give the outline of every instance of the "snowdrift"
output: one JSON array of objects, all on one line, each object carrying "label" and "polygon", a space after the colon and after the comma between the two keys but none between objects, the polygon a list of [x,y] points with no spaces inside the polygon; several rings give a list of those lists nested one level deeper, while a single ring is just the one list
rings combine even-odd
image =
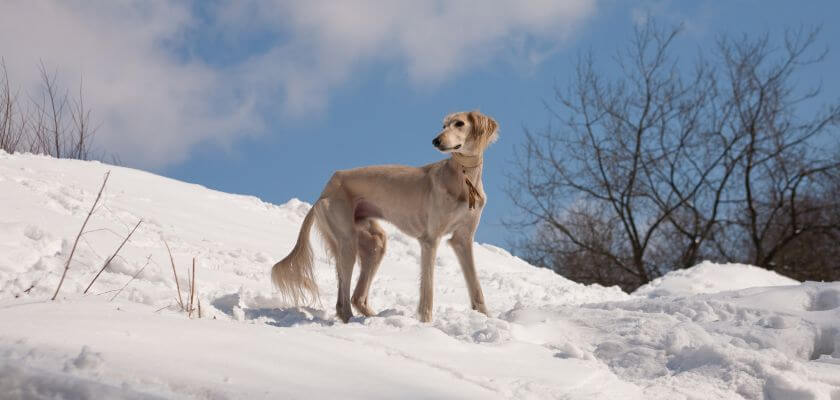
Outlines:
[{"label": "snowdrift", "polygon": [[[728,398],[840,399],[840,283],[800,283],[754,267],[705,263],[688,270],[674,272],[628,295],[614,287],[584,286],[530,265],[497,247],[477,244],[475,250],[479,274],[492,318],[470,310],[465,285],[453,253],[443,246],[436,261],[435,315],[433,323],[420,324],[414,315],[418,298],[419,250],[415,241],[388,227],[388,251],[372,287],[370,303],[380,314],[342,324],[334,320],[335,273],[316,242],[316,273],[324,304],[292,309],[273,291],[267,274],[272,264],[290,251],[309,205],[295,199],[278,206],[247,196],[228,194],[138,171],[97,163],[0,153],[0,392],[4,398],[485,398],[649,399]],[[177,308],[175,281],[163,240],[170,245],[182,288],[186,287],[187,270],[195,257],[197,297],[202,304],[202,318],[189,318]],[[80,242],[58,300],[49,302],[77,233],[108,169],[111,175],[103,197]],[[144,222],[86,295],[80,294],[140,218]]]},{"label": "snowdrift", "polygon": [[705,261],[689,269],[673,271],[644,285],[636,290],[633,294],[648,297],[675,296],[683,296],[695,294],[714,293],[755,287],[796,285],[800,282],[771,271],[750,265],[730,263],[724,264],[717,264]]}]

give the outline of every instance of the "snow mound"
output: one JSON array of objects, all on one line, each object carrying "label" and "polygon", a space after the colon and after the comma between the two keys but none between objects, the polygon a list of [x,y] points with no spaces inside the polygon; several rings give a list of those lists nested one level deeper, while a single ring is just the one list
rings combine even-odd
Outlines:
[{"label": "snow mound", "polygon": [[[668,275],[629,295],[616,288],[574,283],[545,269],[536,268],[496,246],[476,244],[473,249],[490,316],[471,311],[462,274],[452,250],[443,245],[436,258],[434,321],[420,324],[415,315],[419,294],[419,248],[415,240],[386,225],[388,249],[370,292],[370,304],[380,313],[370,318],[356,316],[347,324],[337,322],[333,310],[336,293],[335,268],[315,243],[315,270],[323,304],[291,308],[273,289],[268,277],[271,265],[291,249],[310,204],[294,199],[282,205],[268,204],[254,197],[229,194],[127,168],[89,162],[0,153],[0,392],[4,398],[277,398],[734,399],[840,399],[840,283],[800,283],[750,266],[704,264]],[[197,299],[202,303],[203,319],[189,318],[176,307],[176,287],[164,239],[171,249],[181,288],[186,287],[187,268],[196,260]],[[105,170],[112,171],[103,199],[79,244],[58,301],[50,300],[77,232],[97,193]],[[86,296],[81,293],[140,217],[144,222]]]},{"label": "snow mound", "polygon": [[593,359],[606,364],[618,376],[643,387],[643,398],[657,398],[836,399],[840,392],[840,303],[835,301],[840,293],[840,283],[809,283],[794,286],[750,288],[736,291],[671,298],[644,298],[575,307],[561,306],[511,310],[502,317],[514,327],[514,338],[543,344],[561,358]]},{"label": "snow mound", "polygon": [[708,261],[706,261],[687,269],[672,271],[638,288],[633,294],[646,297],[681,296],[737,290],[752,287],[796,285],[800,282],[771,271],[751,265],[733,263],[719,264]]}]

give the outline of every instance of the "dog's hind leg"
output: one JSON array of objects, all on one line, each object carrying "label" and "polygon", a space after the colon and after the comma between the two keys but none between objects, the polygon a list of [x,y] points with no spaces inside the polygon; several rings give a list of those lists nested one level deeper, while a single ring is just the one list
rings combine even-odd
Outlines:
[{"label": "dog's hind leg", "polygon": [[326,225],[330,244],[333,249],[336,265],[336,271],[338,291],[336,310],[338,316],[343,322],[348,322],[352,315],[350,296],[353,269],[356,261],[357,242],[355,229],[353,221],[353,206],[347,201],[339,196],[323,200],[323,218],[319,222],[319,226]]},{"label": "dog's hind leg", "polygon": [[372,219],[368,218],[356,223],[356,232],[358,244],[358,252],[361,271],[352,298],[353,307],[360,313],[366,316],[372,316],[376,314],[370,308],[368,302],[368,297],[370,286],[384,255],[386,246],[386,236],[384,230]]},{"label": "dog's hind leg", "polygon": [[336,262],[338,286],[338,296],[336,306],[336,310],[337,314],[342,321],[346,323],[353,316],[351,308],[350,293],[353,269],[356,261],[356,245],[354,236],[348,238],[340,239],[339,250],[336,258]]}]

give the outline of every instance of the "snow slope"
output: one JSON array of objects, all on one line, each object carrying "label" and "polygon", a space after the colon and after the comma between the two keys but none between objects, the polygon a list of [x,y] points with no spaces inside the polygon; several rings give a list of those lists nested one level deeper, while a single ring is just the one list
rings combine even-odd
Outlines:
[{"label": "snow slope", "polygon": [[[432,324],[419,323],[414,315],[418,296],[419,250],[415,241],[390,228],[387,254],[371,290],[371,303],[380,315],[340,324],[334,319],[335,275],[323,252],[316,250],[316,272],[324,303],[308,308],[289,308],[269,285],[268,268],[291,248],[309,204],[294,200],[278,207],[253,197],[228,194],[130,169],[96,163],[0,153],[0,398],[503,398],[632,399],[731,398],[840,399],[840,283],[799,283],[750,266],[706,264],[671,274],[630,296],[615,288],[580,285],[526,263],[495,246],[475,245],[479,274],[492,315],[491,319],[469,309],[465,285],[453,253],[443,246],[436,261],[435,316]],[[175,307],[176,289],[163,240],[171,247],[183,288],[192,258],[196,258],[197,288],[204,318],[189,319]],[[49,301],[73,241],[107,170],[112,170],[108,186],[79,246],[59,300]],[[80,293],[140,217],[145,221],[86,296]],[[113,302],[109,298],[148,262],[146,267]]]}]

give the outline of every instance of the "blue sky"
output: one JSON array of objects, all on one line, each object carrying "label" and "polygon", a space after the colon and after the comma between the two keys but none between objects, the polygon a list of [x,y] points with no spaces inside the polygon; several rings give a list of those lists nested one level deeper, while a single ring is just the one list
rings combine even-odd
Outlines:
[{"label": "blue sky", "polygon": [[[690,60],[699,49],[710,50],[719,34],[765,33],[779,39],[786,27],[823,25],[818,46],[831,49],[825,62],[809,69],[804,83],[824,82],[824,101],[840,101],[840,85],[835,76],[840,67],[840,49],[833,44],[840,35],[840,27],[834,20],[840,11],[837,1],[597,1],[453,2],[431,1],[288,2],[279,1],[127,2],[119,6],[107,2],[4,2],[0,7],[0,50],[12,75],[25,87],[38,84],[34,71],[40,58],[57,71],[70,88],[84,76],[85,93],[101,123],[99,143],[117,151],[126,164],[223,191],[253,195],[271,203],[282,203],[293,197],[312,202],[334,170],[376,164],[422,165],[443,158],[430,144],[445,113],[476,108],[498,120],[502,136],[485,154],[485,186],[489,199],[476,240],[504,246],[510,238],[500,221],[515,212],[505,194],[506,174],[513,173],[514,148],[523,141],[523,128],[539,129],[551,122],[543,102],[552,102],[554,88],[570,81],[576,55],[591,50],[605,74],[616,73],[610,58],[626,43],[635,23],[648,14],[664,24],[685,24],[676,48],[681,59]],[[12,38],[28,35],[27,46]]]}]

